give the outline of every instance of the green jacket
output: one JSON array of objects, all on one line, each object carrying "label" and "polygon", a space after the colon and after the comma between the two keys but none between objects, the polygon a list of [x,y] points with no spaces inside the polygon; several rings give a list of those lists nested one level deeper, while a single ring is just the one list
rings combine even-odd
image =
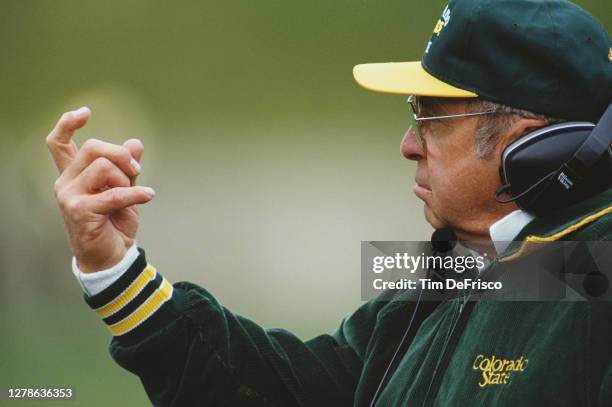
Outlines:
[{"label": "green jacket", "polygon": [[[345,318],[335,332],[304,341],[287,331],[279,329],[265,329],[225,308],[205,289],[185,281],[170,285],[146,260],[142,249],[140,256],[120,279],[101,293],[84,299],[106,322],[114,336],[110,346],[111,354],[118,364],[139,376],[153,404],[170,406],[368,406],[412,314],[416,303],[394,299],[369,301]],[[440,303],[422,302],[399,364],[379,396],[376,406],[612,406],[612,306],[610,302],[491,302],[456,299]],[[612,189],[548,218],[536,219],[526,226],[513,244],[487,268],[494,269],[520,261],[524,252],[543,241],[564,240],[612,240]]]}]

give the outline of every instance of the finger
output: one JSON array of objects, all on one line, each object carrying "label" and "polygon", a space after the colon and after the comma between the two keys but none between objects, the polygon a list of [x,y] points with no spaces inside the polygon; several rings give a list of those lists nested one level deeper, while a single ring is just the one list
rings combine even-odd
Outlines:
[{"label": "finger", "polygon": [[103,157],[98,158],[82,172],[77,177],[74,182],[78,191],[82,191],[86,193],[99,192],[104,189],[118,187],[125,187],[130,186],[130,179],[126,176],[124,172],[111,161]]},{"label": "finger", "polygon": [[125,147],[131,154],[133,158],[139,162],[141,161],[141,158],[144,150],[144,146],[142,142],[138,139],[134,138],[135,139],[130,139],[123,143],[123,147]]},{"label": "finger", "polygon": [[70,163],[77,153],[76,144],[71,140],[76,130],[84,126],[91,116],[91,112],[89,108],[81,106],[78,110],[64,113],[59,120],[55,127],[47,137],[46,142],[57,167],[61,173]]},{"label": "finger", "polygon": [[110,189],[93,196],[92,211],[99,214],[106,214],[132,206],[132,205],[143,204],[150,201],[155,196],[155,192],[151,187],[135,186],[131,186],[129,187],[118,187]]},{"label": "finger", "polygon": [[111,161],[125,173],[129,177],[136,176],[140,171],[140,166],[125,147],[109,143],[94,139],[89,139],[83,145],[70,165],[66,170],[66,174],[67,178],[75,178],[83,171],[94,161],[98,158],[103,157]]},{"label": "finger", "polygon": [[[144,149],[144,147],[141,141],[137,139],[130,139],[123,143],[123,147],[125,147],[131,154],[134,159],[140,163]],[[131,186],[136,185],[136,176],[130,178]]]}]

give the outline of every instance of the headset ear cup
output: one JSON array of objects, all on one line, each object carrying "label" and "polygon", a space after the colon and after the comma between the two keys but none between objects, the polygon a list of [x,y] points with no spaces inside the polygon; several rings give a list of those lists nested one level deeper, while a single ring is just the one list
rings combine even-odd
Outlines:
[{"label": "headset ear cup", "polygon": [[562,186],[562,185],[558,180],[558,173],[554,173],[548,178],[547,182],[543,182],[538,188],[534,189],[532,193],[527,195],[521,205],[535,215],[539,217],[545,216],[550,213],[556,211],[570,202],[570,192]]},{"label": "headset ear cup", "polygon": [[[495,199],[501,203],[514,202],[522,209],[538,216],[546,216],[566,206],[573,204],[605,189],[610,186],[612,179],[609,175],[612,170],[610,154],[604,154],[598,162],[587,171],[577,172],[566,167],[563,173],[562,168],[585,142],[595,127],[593,123],[579,122],[568,122],[545,127],[526,135],[507,146],[502,153],[500,169],[500,179],[503,186],[495,193]],[[499,196],[508,192],[509,199],[501,200]]]},{"label": "headset ear cup", "polygon": [[522,203],[527,209],[537,216],[542,217],[549,215],[565,207],[573,205],[590,197],[606,190],[611,186],[612,176],[612,163],[609,155],[605,154],[587,173],[579,174],[575,172],[563,165],[551,178],[550,182],[545,183],[528,197],[526,201]]},{"label": "headset ear cup", "polygon": [[506,151],[513,143],[509,144],[511,145],[506,146],[502,153],[500,165],[498,169],[499,176],[500,180],[500,186],[497,190],[494,195],[494,199],[499,203],[507,203],[512,202],[512,198],[509,200],[505,200],[501,199],[501,195],[509,193],[511,186],[508,182],[506,178],[504,169],[505,167],[505,163]]}]

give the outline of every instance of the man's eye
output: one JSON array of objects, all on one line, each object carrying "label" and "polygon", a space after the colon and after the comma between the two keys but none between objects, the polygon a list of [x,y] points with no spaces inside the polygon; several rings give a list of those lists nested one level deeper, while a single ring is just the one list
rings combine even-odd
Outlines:
[{"label": "man's eye", "polygon": [[446,120],[431,120],[429,124],[429,130],[432,131],[436,131],[436,129],[445,129],[449,128],[451,124],[450,121]]},{"label": "man's eye", "polygon": [[421,126],[420,130],[422,134],[426,136],[427,135],[432,131],[432,127],[433,121],[423,121],[422,123],[421,121]]}]

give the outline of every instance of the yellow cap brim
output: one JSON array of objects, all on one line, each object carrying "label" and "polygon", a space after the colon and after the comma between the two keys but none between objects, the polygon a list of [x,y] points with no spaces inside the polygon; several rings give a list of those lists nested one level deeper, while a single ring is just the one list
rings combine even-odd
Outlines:
[{"label": "yellow cap brim", "polygon": [[405,62],[373,63],[356,65],[353,70],[354,77],[358,84],[367,89],[378,92],[407,95],[441,97],[478,97],[478,95],[472,92],[458,88],[441,81],[424,70],[419,60],[414,62]]}]

